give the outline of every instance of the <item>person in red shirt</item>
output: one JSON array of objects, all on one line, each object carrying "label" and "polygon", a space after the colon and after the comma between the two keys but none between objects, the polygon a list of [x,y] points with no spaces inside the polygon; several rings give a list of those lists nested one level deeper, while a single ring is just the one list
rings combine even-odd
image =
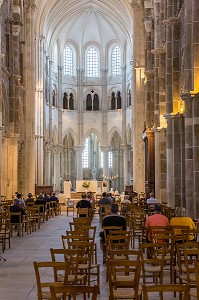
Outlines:
[{"label": "person in red shirt", "polygon": [[167,217],[161,214],[162,210],[162,205],[159,203],[155,203],[154,206],[154,215],[149,216],[146,220],[145,224],[147,237],[146,236],[146,241],[149,242],[151,242],[150,237],[149,227],[154,226],[161,226],[170,228],[169,227],[169,221]]}]

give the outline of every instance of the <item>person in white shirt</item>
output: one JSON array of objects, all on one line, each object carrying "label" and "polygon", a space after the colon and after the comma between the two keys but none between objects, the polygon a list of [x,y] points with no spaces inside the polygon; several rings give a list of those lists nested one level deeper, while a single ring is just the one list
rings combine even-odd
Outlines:
[{"label": "person in white shirt", "polygon": [[158,201],[155,197],[154,199],[154,193],[150,193],[150,197],[151,198],[147,199],[147,204],[153,204],[158,203]]},{"label": "person in white shirt", "polygon": [[58,202],[63,205],[64,204],[66,204],[66,198],[63,192],[64,191],[60,191],[59,195],[58,196]]}]

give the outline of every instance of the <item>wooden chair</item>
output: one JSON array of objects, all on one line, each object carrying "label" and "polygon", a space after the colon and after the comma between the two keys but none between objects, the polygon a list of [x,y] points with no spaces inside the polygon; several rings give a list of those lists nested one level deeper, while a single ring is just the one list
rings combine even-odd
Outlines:
[{"label": "wooden chair", "polygon": [[[97,281],[97,285],[100,286],[100,265],[98,264],[93,264],[94,247],[94,243],[93,242],[81,241],[77,241],[73,242],[68,242],[68,249],[72,249],[71,250],[75,249],[79,249],[81,250],[83,254],[81,258],[79,258],[83,260],[82,261],[79,265],[79,269],[81,269],[82,273],[80,274],[86,274],[87,278],[88,285],[90,285],[91,281],[96,281]],[[91,280],[91,274],[93,279],[93,280]],[[93,276],[95,277],[97,278],[93,278]]]},{"label": "wooden chair", "polygon": [[196,285],[196,289],[192,290],[194,289],[190,289],[190,293],[189,291],[190,296],[195,298],[198,299],[199,299],[199,262],[195,262],[194,269],[195,267],[195,273]]},{"label": "wooden chair", "polygon": [[84,218],[90,218],[89,213],[89,208],[77,208],[77,218],[84,217],[82,218],[86,217]]},{"label": "wooden chair", "polygon": [[[143,282],[144,284],[148,283],[146,278],[152,278],[152,282],[163,284],[163,273],[165,253],[165,243],[160,244],[159,242],[158,246],[156,243],[146,243],[144,244],[140,244],[139,247],[141,254],[142,270]],[[161,254],[161,256],[157,257],[157,255],[156,248],[160,248],[162,249]],[[150,258],[147,258],[147,248],[148,248],[152,249]]]},{"label": "wooden chair", "polygon": [[107,263],[108,276],[109,286],[109,300],[118,299],[141,299],[141,287],[139,286],[140,278],[141,265],[139,260],[136,261],[132,260],[108,260]]},{"label": "wooden chair", "polygon": [[110,204],[106,204],[106,205],[101,204],[99,207],[99,212],[100,224],[102,224],[103,219],[106,215],[110,214]]},{"label": "wooden chair", "polygon": [[108,237],[110,232],[116,230],[122,230],[122,226],[105,226],[103,227],[104,239],[102,237],[100,242],[101,244],[101,249],[103,253],[103,263],[107,262],[106,261],[107,256],[108,252],[108,241],[107,237]]},{"label": "wooden chair", "polygon": [[[48,299],[50,300],[51,298],[50,286],[58,286],[58,287],[69,284],[68,283],[68,277],[71,264],[71,262],[33,262],[36,278],[38,296],[38,300]],[[60,283],[61,282],[56,282],[55,273],[62,271],[64,275],[64,282]],[[58,294],[58,299],[62,299],[62,294],[60,294],[59,296]]]},{"label": "wooden chair", "polygon": [[23,226],[23,222],[21,214],[21,212],[10,212],[10,227],[11,237],[12,235],[13,230],[16,226],[17,227],[18,233],[19,236],[23,236],[23,231],[24,227]]},{"label": "wooden chair", "polygon": [[90,226],[91,224],[91,219],[88,217],[74,218],[73,216],[73,222],[77,224],[87,225]]},{"label": "wooden chair", "polygon": [[175,237],[176,243],[179,242],[186,242],[188,239],[188,232],[186,237],[185,235],[185,231],[186,233],[188,229],[189,231],[189,226],[177,225],[172,225],[174,226],[170,226],[170,229],[174,237]]},{"label": "wooden chair", "polygon": [[[174,299],[181,299],[182,293],[183,295],[183,296],[182,300],[186,300],[189,299],[189,286],[187,285],[172,285],[164,284],[148,286],[144,284],[142,287],[143,291],[143,300],[147,300],[152,299],[154,298],[149,298],[149,294],[152,293],[154,294],[155,292],[160,293],[160,298],[158,298],[162,300],[164,299],[168,299],[169,295],[167,294],[171,292],[174,293],[178,293],[179,295],[179,297]],[[166,294],[167,295],[163,296],[165,292]]]},{"label": "wooden chair", "polygon": [[138,240],[138,244],[146,242],[145,241],[146,234],[145,231],[145,220],[146,222],[145,214],[141,215],[140,215],[133,213],[130,218],[130,223],[129,225],[131,233],[131,245],[134,249],[135,247],[135,241]]},{"label": "wooden chair", "polygon": [[108,242],[108,251],[111,250],[128,250],[130,246],[130,237],[131,239],[130,233],[129,231],[117,230],[113,231],[111,231],[108,237],[107,236]]},{"label": "wooden chair", "polygon": [[[51,248],[50,250],[51,258],[54,263],[56,261],[71,262],[70,271],[68,275],[68,284],[78,285],[79,284],[86,284],[86,275],[84,274],[80,274],[80,270],[78,268],[79,263],[80,265],[82,254],[83,256],[81,249],[55,249]],[[57,272],[55,272],[55,281],[60,282],[64,282],[64,275],[62,274],[57,274]]]},{"label": "wooden chair", "polygon": [[[56,287],[58,286],[51,286],[50,289],[51,295],[51,299],[54,300],[60,299],[59,297],[61,293],[63,299],[65,299],[64,297],[67,295],[71,297],[72,295],[74,300],[75,298],[76,300],[76,295],[83,294],[83,295],[87,294],[91,294],[92,296],[91,300],[97,300],[98,288],[100,288],[96,285],[92,286],[84,285],[71,285],[73,286],[67,285],[69,286]],[[58,293],[58,297],[57,295]]]},{"label": "wooden chair", "polygon": [[74,215],[75,209],[74,200],[68,199],[67,204],[67,216],[68,216],[70,211],[72,211],[73,217]]}]

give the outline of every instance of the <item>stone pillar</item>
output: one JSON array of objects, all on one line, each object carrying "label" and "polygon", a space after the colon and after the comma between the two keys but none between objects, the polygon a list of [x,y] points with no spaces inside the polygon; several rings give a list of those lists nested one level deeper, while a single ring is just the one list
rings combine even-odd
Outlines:
[{"label": "stone pillar", "polygon": [[[24,15],[25,13],[24,22],[24,36],[25,40],[24,49],[24,85],[26,90],[24,100],[23,106],[25,107],[24,116],[24,133],[23,156],[23,169],[24,167],[23,176],[23,180],[24,194],[27,194],[28,192],[35,193],[35,182],[36,184],[35,175],[35,121],[36,123],[35,116],[35,47],[34,43],[35,37],[34,33],[35,15],[34,15],[36,7],[33,3],[32,5],[25,5]],[[41,156],[43,152],[43,146],[42,151]]]},{"label": "stone pillar", "polygon": [[[107,145],[108,143],[108,109],[109,103],[107,93],[107,84],[108,78],[107,80],[108,69],[103,69],[101,70],[102,76],[102,130],[103,134],[102,139],[102,143],[103,145]],[[104,174],[104,175],[108,176],[105,174]]]},{"label": "stone pillar", "polygon": [[51,171],[51,149],[48,144],[44,148],[44,160],[45,164],[44,173],[44,185],[48,185],[47,186],[51,185],[51,179],[50,181]]},{"label": "stone pillar", "polygon": [[[193,40],[195,37],[191,35],[193,28],[193,19],[192,21],[193,15],[193,7],[192,7],[195,2],[187,0],[184,0],[184,10],[185,8],[184,15],[184,44],[185,42],[184,51],[184,92],[187,93],[194,89],[193,72],[193,56],[192,58],[193,50]],[[198,11],[198,10],[199,9],[195,10]]]},{"label": "stone pillar", "polygon": [[63,70],[62,66],[58,66],[58,109],[59,107],[58,114],[58,144],[61,145],[62,145],[63,141],[62,140],[62,112],[61,108],[63,107],[62,102],[62,68]]},{"label": "stone pillar", "polygon": [[154,131],[155,139],[155,189],[155,195],[158,200],[162,203],[166,203],[167,202],[166,197],[166,129],[164,128],[157,128],[152,131]]},{"label": "stone pillar", "polygon": [[43,169],[44,163],[44,146],[43,142],[44,136],[44,110],[43,77],[43,70],[44,64],[43,60],[44,42],[44,37],[37,34],[35,39],[36,53],[36,99],[35,114],[36,118],[35,127],[36,141],[35,139],[36,147],[36,181],[35,181],[38,186],[43,185],[43,177],[44,173]]},{"label": "stone pillar", "polygon": [[192,217],[197,218],[199,218],[199,137],[199,93],[194,96],[193,98],[193,145],[193,205],[194,209]]},{"label": "stone pillar", "polygon": [[133,29],[133,59],[132,65],[133,69],[133,97],[132,101],[133,105],[133,125],[132,123],[133,132],[133,187],[138,193],[145,191],[145,174],[144,151],[144,146],[142,142],[142,134],[144,129],[145,115],[144,90],[144,85],[145,73],[144,75],[145,67],[145,50],[143,46],[144,44],[143,8],[143,7],[140,1],[137,1],[132,4],[133,10],[133,22],[134,20]]},{"label": "stone pillar", "polygon": [[[82,143],[82,139],[84,135],[83,136],[84,131],[83,116],[82,111],[83,113],[83,102],[85,101],[82,101],[83,89],[84,70],[82,69],[77,69],[77,125],[78,141],[78,145],[81,145]],[[83,178],[83,173],[82,176]]]},{"label": "stone pillar", "polygon": [[[3,93],[2,82],[0,79],[0,195],[4,195],[2,193],[2,135],[3,131],[2,122],[2,111],[3,97]],[[1,59],[3,59],[4,55],[0,53],[0,78],[2,78]],[[0,28],[0,37],[1,35],[1,26]],[[0,47],[1,45],[1,37],[0,39]],[[3,3],[0,3],[0,10],[1,8],[1,4]]]},{"label": "stone pillar", "polygon": [[2,147],[2,177],[5,181],[6,179],[6,184],[3,184],[2,189],[2,195],[6,195],[7,199],[12,199],[12,195],[16,193],[18,190],[18,152],[19,144],[18,146],[19,135],[17,134],[9,134],[8,136],[4,135],[3,138],[4,139]]},{"label": "stone pillar", "polygon": [[78,146],[74,147],[74,149],[76,153],[76,163],[77,177],[76,175],[77,180],[83,180],[83,175],[82,160],[82,155],[84,148],[84,146]]},{"label": "stone pillar", "polygon": [[124,178],[124,185],[127,186],[125,185],[130,185],[130,165],[129,167],[130,161],[130,146],[123,146],[122,149],[123,147],[124,158],[123,162]]},{"label": "stone pillar", "polygon": [[53,149],[54,155],[54,184],[53,182],[54,191],[56,192],[60,190],[60,182],[61,184],[60,179],[60,150],[62,149],[56,148]]},{"label": "stone pillar", "polygon": [[105,177],[109,177],[110,173],[109,175],[109,160],[108,162],[109,148],[106,146],[102,146],[100,147],[102,152],[103,152],[103,176]]},{"label": "stone pillar", "polygon": [[165,115],[165,117],[167,121],[166,141],[166,147],[167,167],[167,181],[166,179],[167,184],[166,188],[167,192],[167,201],[169,207],[170,205],[173,209],[175,207],[174,198],[174,192],[173,179],[174,175],[173,172],[174,172],[173,168],[174,164],[173,159],[173,145],[172,126],[172,117],[169,113],[168,115]]},{"label": "stone pillar", "polygon": [[168,0],[167,3],[167,14],[166,16],[167,20],[165,21],[166,27],[166,113],[172,113],[173,111],[173,101],[172,82],[172,76],[173,68],[172,61],[173,63],[172,54],[172,24],[169,20],[172,16],[172,10],[173,0]]},{"label": "stone pillar", "polygon": [[49,61],[49,143],[52,144],[52,75],[53,61]]}]

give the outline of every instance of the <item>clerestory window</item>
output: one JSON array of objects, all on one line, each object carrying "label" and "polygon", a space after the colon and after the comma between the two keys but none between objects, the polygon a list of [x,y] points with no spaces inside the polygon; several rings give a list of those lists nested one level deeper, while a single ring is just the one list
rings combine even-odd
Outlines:
[{"label": "clerestory window", "polygon": [[111,61],[112,59],[112,74],[113,76],[117,76],[120,75],[121,71],[121,50],[119,46],[115,46],[112,52]]},{"label": "clerestory window", "polygon": [[73,74],[73,52],[71,48],[67,46],[64,48],[63,59],[63,67],[64,75],[72,76]]},{"label": "clerestory window", "polygon": [[86,76],[89,77],[98,77],[99,61],[99,54],[97,50],[93,47],[92,47],[88,49],[86,56]]}]

